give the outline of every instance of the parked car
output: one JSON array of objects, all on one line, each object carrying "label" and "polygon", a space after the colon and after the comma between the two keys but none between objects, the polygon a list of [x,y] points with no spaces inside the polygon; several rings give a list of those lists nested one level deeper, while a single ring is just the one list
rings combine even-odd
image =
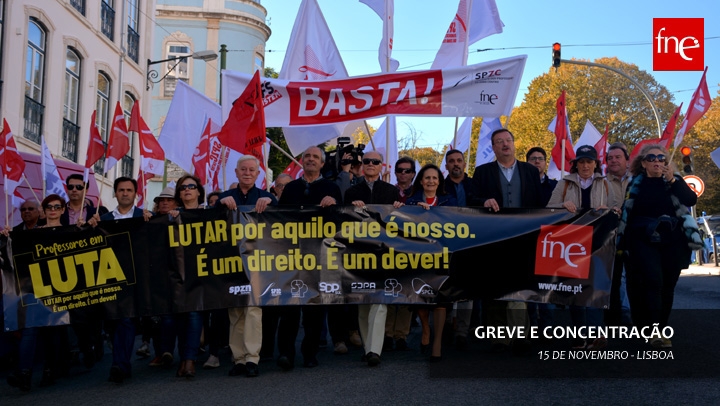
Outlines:
[{"label": "parked car", "polygon": [[[715,263],[715,256],[720,249],[720,214],[704,216],[697,217],[697,221],[699,228],[703,234],[707,255],[707,259],[709,263]],[[715,237],[715,245],[713,248],[712,239],[713,234]]]}]

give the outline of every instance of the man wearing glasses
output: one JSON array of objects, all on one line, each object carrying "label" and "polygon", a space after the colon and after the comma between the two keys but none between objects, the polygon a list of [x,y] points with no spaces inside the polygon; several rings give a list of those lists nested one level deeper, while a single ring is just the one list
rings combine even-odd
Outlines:
[{"label": "man wearing glasses", "polygon": [[526,161],[537,168],[540,174],[541,189],[543,206],[546,206],[550,199],[553,191],[558,182],[557,180],[549,178],[546,173],[546,167],[547,155],[545,150],[540,147],[532,147],[526,154]]},{"label": "man wearing glasses", "polygon": [[13,227],[12,231],[19,231],[33,229],[40,225],[42,225],[44,222],[40,217],[39,203],[35,200],[28,200],[23,202],[20,208],[22,223],[18,224],[17,226]]},{"label": "man wearing glasses", "polygon": [[[381,154],[375,151],[371,151],[364,154],[362,161],[364,175],[359,183],[349,188],[345,194],[345,202],[363,209],[367,204],[390,204],[396,207],[401,206],[399,190],[394,186],[379,179],[383,161]],[[385,325],[387,313],[387,305],[381,304],[373,304],[371,305],[359,305],[358,312],[358,321],[361,335],[364,345],[365,355],[364,359],[370,367],[380,364],[380,357],[383,347],[385,332]]]},{"label": "man wearing glasses", "polygon": [[66,179],[66,184],[69,200],[67,203],[67,209],[61,216],[60,220],[62,225],[81,225],[88,221],[97,212],[96,208],[86,205],[83,199],[85,190],[87,183],[85,183],[81,174],[71,174]]},{"label": "man wearing glasses", "polygon": [[395,172],[397,180],[396,188],[399,190],[400,196],[400,201],[404,203],[407,198],[411,195],[412,183],[416,172],[415,169],[415,161],[408,157],[401,157],[396,163],[395,168]]}]

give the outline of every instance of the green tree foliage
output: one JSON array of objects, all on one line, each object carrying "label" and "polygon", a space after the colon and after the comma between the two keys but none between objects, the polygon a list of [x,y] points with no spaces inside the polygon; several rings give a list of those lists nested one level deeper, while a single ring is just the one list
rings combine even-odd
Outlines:
[{"label": "green tree foliage", "polygon": [[[698,201],[697,210],[698,216],[703,210],[710,214],[720,214],[720,170],[711,159],[710,153],[720,146],[720,92],[718,92],[706,114],[699,120],[685,136],[682,144],[690,146],[693,150],[694,174],[698,176],[704,181],[705,191]],[[682,171],[681,155],[678,151],[675,155],[678,166]],[[680,124],[679,120],[678,129]]]},{"label": "green tree foliage", "polygon": [[[531,147],[541,146],[549,152],[555,141],[554,134],[546,129],[556,114],[556,102],[563,89],[567,91],[567,109],[573,140],[577,140],[581,134],[588,119],[601,132],[609,124],[609,142],[622,141],[631,148],[641,140],[658,136],[657,124],[651,106],[642,93],[631,82],[614,72],[602,68],[568,64],[563,64],[557,71],[553,68],[547,73],[533,79],[522,104],[514,109],[509,124],[509,129],[515,134],[516,140],[517,158],[524,160],[524,153]],[[653,99],[659,111],[662,130],[676,108],[672,101],[673,95],[648,73],[639,69],[636,65],[623,62],[614,57],[597,59],[593,62],[613,67],[623,71],[646,89]]]},{"label": "green tree foliage", "polygon": [[419,162],[420,165],[423,166],[427,164],[432,164],[439,165],[442,161],[442,153],[430,147],[417,147],[410,149],[406,149],[399,151],[399,156],[407,156]]}]

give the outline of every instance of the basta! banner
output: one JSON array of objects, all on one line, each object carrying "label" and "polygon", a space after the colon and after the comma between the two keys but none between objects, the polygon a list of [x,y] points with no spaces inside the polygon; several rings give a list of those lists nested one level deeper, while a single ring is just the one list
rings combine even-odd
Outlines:
[{"label": "basta! banner", "polygon": [[[262,78],[263,102],[267,127],[281,127],[326,124],[358,120],[388,115],[411,115],[457,117],[497,117],[510,114],[519,88],[527,56],[522,55],[483,63],[446,69],[377,74],[337,80],[313,81],[296,81]],[[225,69],[222,73],[223,117],[227,118],[233,103],[247,86],[253,76]]]},{"label": "basta! banner", "polygon": [[[596,307],[607,306],[613,262],[616,216],[603,210],[576,214],[554,209],[505,209],[493,214],[482,208],[432,208],[369,205],[364,209],[348,206],[328,207],[273,207],[258,215],[249,205],[233,212],[222,209],[184,211],[175,219],[163,214],[148,221],[133,219],[101,222],[96,228],[79,229],[74,227],[11,232],[12,250],[4,244],[2,273],[5,331],[34,326],[65,324],[93,317],[118,318],[250,306],[378,303],[399,304],[435,303],[472,298],[506,298],[512,300],[546,301]],[[576,230],[581,230],[585,239],[577,239]],[[563,272],[557,261],[568,266]]]}]

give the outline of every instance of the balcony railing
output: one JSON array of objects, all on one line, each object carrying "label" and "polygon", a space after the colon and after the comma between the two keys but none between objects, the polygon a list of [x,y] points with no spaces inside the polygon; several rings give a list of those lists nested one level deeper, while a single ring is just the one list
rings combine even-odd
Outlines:
[{"label": "balcony railing", "polygon": [[126,177],[133,178],[133,174],[134,158],[131,157],[126,155],[122,159],[121,175]]},{"label": "balcony railing", "polygon": [[24,137],[40,144],[41,140],[43,119],[44,115],[44,106],[26,95],[25,99],[24,112]]},{"label": "balcony railing", "polygon": [[134,61],[138,64],[139,58],[139,35],[132,27],[128,26],[128,56]]},{"label": "balcony railing", "polygon": [[70,0],[70,4],[79,12],[83,15],[85,15],[85,0]]},{"label": "balcony railing", "polygon": [[101,1],[102,8],[101,11],[101,19],[102,23],[101,28],[103,34],[107,36],[110,40],[114,40],[114,24],[115,12],[113,8],[104,1]]},{"label": "balcony railing", "polygon": [[74,162],[78,161],[77,160],[77,147],[80,127],[64,118],[63,121],[63,139],[62,156],[67,158]]},{"label": "balcony railing", "polygon": [[[105,156],[103,155],[94,165],[94,172],[100,174],[105,175],[104,170],[105,160]],[[107,151],[107,143],[103,140],[103,145],[105,150]]]}]

